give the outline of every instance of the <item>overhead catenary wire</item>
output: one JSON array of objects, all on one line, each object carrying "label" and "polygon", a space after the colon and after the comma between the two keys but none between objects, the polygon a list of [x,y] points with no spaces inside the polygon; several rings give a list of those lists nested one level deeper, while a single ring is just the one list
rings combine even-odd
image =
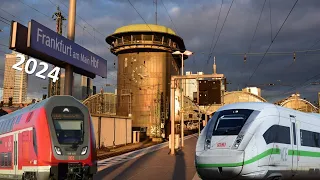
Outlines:
[{"label": "overhead catenary wire", "polygon": [[[19,0],[21,3],[36,11],[41,14],[51,19],[52,18],[48,15],[42,12],[36,8],[33,7],[29,5],[21,0]],[[20,20],[22,19],[19,18],[16,16],[8,12],[1,8],[2,11],[6,12],[6,13],[11,15],[11,16],[16,18]],[[92,38],[94,36],[89,32],[87,31],[90,36],[91,34]],[[57,6],[57,5],[53,3],[53,2],[49,0],[51,3]],[[77,23],[76,23],[79,27],[83,27]],[[24,21],[22,20],[23,22],[26,22]],[[63,26],[66,27],[66,25]],[[9,23],[8,25],[10,25]],[[109,48],[108,46],[107,48]]]},{"label": "overhead catenary wire", "polygon": [[179,35],[178,31],[169,13],[164,3],[163,4],[163,0],[160,0],[164,8],[167,13],[170,20],[173,25],[174,28],[178,35]]},{"label": "overhead catenary wire", "polygon": [[[76,22],[76,26],[77,25],[83,29],[83,31],[86,31],[90,36],[94,37],[95,45],[96,47],[96,39],[95,34],[93,35],[87,30],[84,28],[86,26],[82,27],[79,23]],[[94,32],[96,32],[96,30],[93,26],[88,23],[82,18],[78,15],[76,15],[90,26],[93,28]],[[50,0],[49,1],[49,2],[58,7],[58,4],[56,4]],[[68,13],[64,12],[66,11],[61,10],[62,12],[68,16]],[[64,6],[68,8],[64,3],[62,3]],[[115,79],[114,75],[113,77],[112,75],[113,79]],[[109,47],[106,48],[110,49]],[[66,27],[66,25],[63,26]],[[105,44],[105,42],[102,43]],[[34,7],[33,9],[35,9]],[[110,70],[109,68],[108,70]]]},{"label": "overhead catenary wire", "polygon": [[215,44],[211,52],[209,53],[213,54],[214,51],[218,42],[222,31],[226,22],[231,9],[234,2],[234,0],[232,0],[231,4],[228,11],[223,23],[219,33]]},{"label": "overhead catenary wire", "polygon": [[1,7],[0,8],[1,10],[15,18],[25,23],[27,22],[19,18],[11,13],[7,11]]},{"label": "overhead catenary wire", "polygon": [[249,55],[252,47],[252,44],[256,35],[256,33],[258,29],[259,25],[262,15],[266,2],[266,0],[265,0],[260,13],[256,27],[254,33],[250,42],[248,50],[248,53]]},{"label": "overhead catenary wire", "polygon": [[289,17],[291,13],[295,7],[298,1],[299,0],[296,0],[296,1],[292,7],[290,11],[282,24],[275,36],[272,40],[269,46],[261,59],[251,75],[248,80],[249,83],[251,79],[256,72],[259,67],[261,64],[266,54],[269,50],[275,40],[283,27],[285,23]]},{"label": "overhead catenary wire", "polygon": [[223,4],[223,0],[221,0],[221,4],[218,16],[216,23],[215,29],[214,32],[211,43],[209,51],[210,52],[207,60],[207,64],[209,64],[210,59],[212,56],[212,52],[211,54],[213,44],[215,37],[216,32],[220,17]]},{"label": "overhead catenary wire", "polygon": [[[266,55],[264,54],[269,55],[292,55],[294,53],[302,53],[315,52],[320,51],[320,49],[310,49],[311,47],[309,49],[303,50],[290,51],[282,52],[270,52],[264,53],[260,52],[254,53],[231,53],[231,55],[241,55],[241,56],[245,55],[250,56],[248,55],[253,56],[257,56]],[[319,41],[320,43],[320,40]]]},{"label": "overhead catenary wire", "polygon": [[[257,24],[256,25],[253,36],[252,37],[249,45],[248,52],[249,54],[251,51],[252,45],[256,35],[260,22],[264,8],[265,8],[266,0],[265,0],[260,13]],[[244,72],[246,69],[246,65],[243,69],[242,67],[243,71],[241,71],[241,77],[243,77]],[[247,57],[245,53],[244,62],[246,62],[247,61]]]},{"label": "overhead catenary wire", "polygon": [[306,86],[310,86],[310,84],[306,85],[304,85],[304,84],[317,77],[320,76],[320,73],[317,74],[309,78],[305,81],[301,83],[299,83],[299,85],[294,86],[287,91],[286,91],[280,95],[284,95],[293,91],[294,90],[295,90],[306,87]]},{"label": "overhead catenary wire", "polygon": [[272,37],[273,34],[271,33],[273,33],[272,24],[272,13],[271,4],[271,0],[269,0],[269,8],[270,12],[269,10],[270,14],[270,18],[269,16],[270,24],[270,28],[271,42],[272,40],[273,35]]},{"label": "overhead catenary wire", "polygon": [[151,31],[152,31],[152,30],[148,24],[142,16],[131,2],[130,0],[127,0],[137,13],[144,22],[148,27]]}]

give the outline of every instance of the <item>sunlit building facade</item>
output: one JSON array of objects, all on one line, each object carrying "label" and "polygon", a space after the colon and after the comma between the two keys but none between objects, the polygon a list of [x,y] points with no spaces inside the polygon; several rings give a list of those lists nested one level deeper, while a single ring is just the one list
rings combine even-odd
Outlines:
[{"label": "sunlit building facade", "polygon": [[132,125],[134,129],[144,131],[150,136],[168,136],[170,124],[169,125],[170,81],[171,75],[179,75],[181,66],[181,58],[177,55],[171,55],[176,50],[184,51],[185,47],[183,40],[171,29],[163,26],[150,24],[136,24],[126,26],[119,28],[111,35],[106,38],[107,43],[111,45],[111,52],[118,56],[117,95],[117,115],[124,116],[132,115]]},{"label": "sunlit building facade", "polygon": [[261,96],[261,89],[257,87],[247,87],[243,89],[242,90],[242,91],[249,92],[258,96]]},{"label": "sunlit building facade", "polygon": [[[74,97],[79,100],[84,100],[88,97],[87,92],[87,77],[77,74],[74,73],[73,80],[74,81],[73,94],[72,92],[73,97]],[[65,74],[64,72],[60,74],[60,95],[63,95],[64,93],[64,86],[65,78]],[[90,85],[89,96],[93,94],[93,87],[92,80],[90,80]]]},{"label": "sunlit building facade", "polygon": [[283,99],[276,103],[275,104],[288,108],[304,112],[312,112],[316,113],[319,112],[319,108],[314,105],[310,102],[305,99],[301,98],[300,95],[301,94],[295,93],[297,94],[292,94],[292,95],[284,99]]},{"label": "sunlit building facade", "polygon": [[[198,86],[197,81],[196,79],[186,79],[185,82],[185,96],[191,99],[192,100],[197,97]],[[187,70],[186,75],[193,75],[192,72],[188,71]],[[198,75],[203,75],[203,72],[197,72]],[[202,80],[202,78],[201,78],[198,80]]]},{"label": "sunlit building facade", "polygon": [[[9,98],[12,97],[13,99],[13,103],[20,103],[25,102],[27,98],[28,79],[28,75],[24,70],[25,66],[25,62],[20,66],[23,70],[24,71],[19,71],[12,68],[13,65],[20,61],[20,58],[17,57],[17,52],[14,51],[10,54],[6,54],[5,57],[5,68],[3,86],[3,99],[4,103],[8,103],[9,102]],[[26,61],[28,58],[28,56],[25,56]]]}]

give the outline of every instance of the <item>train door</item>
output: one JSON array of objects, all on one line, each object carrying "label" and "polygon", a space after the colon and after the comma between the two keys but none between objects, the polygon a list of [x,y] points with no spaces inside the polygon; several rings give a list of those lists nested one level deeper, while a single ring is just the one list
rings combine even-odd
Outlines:
[{"label": "train door", "polygon": [[14,171],[16,175],[19,174],[18,171],[18,137],[19,133],[15,133],[14,135],[13,146],[13,161]]},{"label": "train door", "polygon": [[296,123],[296,119],[295,116],[291,115],[290,114],[291,128],[291,136],[292,142],[291,140],[292,148],[291,154],[292,160],[292,173],[295,175],[298,167],[298,139],[297,137],[299,133],[297,133]]}]

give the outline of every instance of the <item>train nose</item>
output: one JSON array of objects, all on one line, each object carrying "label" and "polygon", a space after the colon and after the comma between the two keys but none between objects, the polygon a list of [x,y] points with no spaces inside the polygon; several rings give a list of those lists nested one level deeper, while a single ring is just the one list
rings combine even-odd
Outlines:
[{"label": "train nose", "polygon": [[208,151],[198,152],[196,154],[195,162],[197,171],[199,175],[202,179],[231,179],[237,177],[241,172],[243,164],[244,153],[243,151],[229,150],[228,152],[219,150],[206,150]]}]

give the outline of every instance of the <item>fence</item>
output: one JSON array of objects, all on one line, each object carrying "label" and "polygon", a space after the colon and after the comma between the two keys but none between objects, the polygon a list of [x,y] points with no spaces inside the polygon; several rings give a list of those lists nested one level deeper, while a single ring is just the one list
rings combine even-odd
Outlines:
[{"label": "fence", "polygon": [[106,115],[97,115],[91,114],[95,133],[96,140],[96,144],[97,148],[106,147],[107,147],[132,143],[132,122],[131,118],[127,117],[114,116]]}]

